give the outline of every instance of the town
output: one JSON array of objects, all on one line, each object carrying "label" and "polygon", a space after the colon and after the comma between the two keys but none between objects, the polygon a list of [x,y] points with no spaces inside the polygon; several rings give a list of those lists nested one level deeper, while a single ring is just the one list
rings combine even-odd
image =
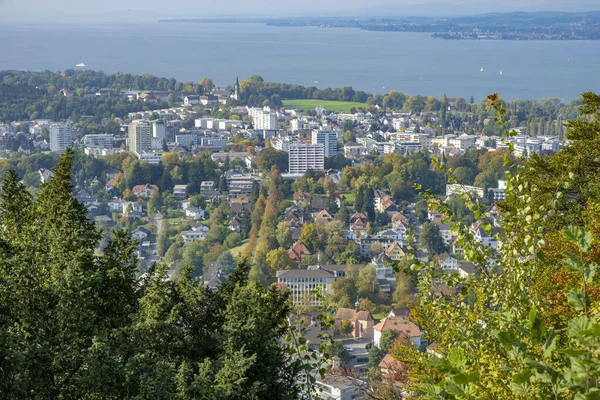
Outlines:
[{"label": "town", "polygon": [[[248,81],[236,82],[229,88],[217,88],[205,81],[205,93],[128,90],[118,95],[138,110],[119,117],[104,118],[90,129],[85,116],[67,120],[31,119],[0,124],[0,167],[12,166],[23,173],[23,181],[33,193],[51,179],[56,158],[71,146],[77,153],[74,197],[84,204],[97,227],[107,236],[114,227],[128,227],[138,243],[139,276],[146,274],[155,262],[165,266],[169,279],[175,280],[186,266],[213,291],[226,281],[241,261],[253,265],[249,277],[265,285],[275,285],[288,292],[297,312],[290,320],[312,347],[318,348],[324,337],[334,340],[329,350],[333,357],[332,370],[343,370],[343,374],[330,373],[316,380],[323,399],[361,399],[369,386],[388,386],[402,394],[402,386],[394,380],[401,365],[388,353],[396,341],[402,341],[422,352],[435,352],[435,343],[430,343],[409,310],[417,299],[416,272],[409,268],[417,260],[444,274],[454,274],[465,279],[475,279],[486,270],[502,268],[492,262],[479,264],[468,261],[456,231],[441,210],[430,207],[421,189],[441,200],[473,235],[474,240],[494,253],[500,245],[500,215],[496,203],[505,199],[506,177],[515,167],[505,166],[504,155],[510,151],[516,166],[529,157],[556,153],[565,143],[562,119],[549,111],[546,120],[512,118],[511,135],[500,138],[493,109],[461,99],[428,99],[418,108],[371,104],[342,111],[329,109],[327,100],[313,108],[290,107],[276,94],[258,104],[247,104]],[[486,212],[476,217],[465,204],[465,197],[480,204]],[[85,95],[92,99],[114,96],[108,89],[98,88]],[[56,98],[70,98],[78,88],[66,87],[55,92]],[[441,295],[454,290],[442,284],[434,288]],[[435,169],[435,159],[450,169]],[[556,101],[547,101],[543,106],[561,107]],[[324,325],[318,322],[324,315],[330,322]],[[167,108],[148,107],[167,103]]]}]

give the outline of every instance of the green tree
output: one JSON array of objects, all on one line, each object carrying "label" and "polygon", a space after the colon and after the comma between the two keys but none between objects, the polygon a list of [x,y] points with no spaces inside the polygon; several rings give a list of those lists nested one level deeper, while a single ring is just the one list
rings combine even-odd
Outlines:
[{"label": "green tree", "polygon": [[431,222],[425,222],[421,227],[421,231],[419,239],[421,245],[427,250],[429,254],[435,255],[440,254],[446,251],[446,247],[443,241],[439,228],[435,223]]},{"label": "green tree", "polygon": [[237,263],[233,257],[230,251],[225,251],[220,255],[215,262],[216,269],[226,274],[230,274],[234,272],[237,266]]},{"label": "green tree", "polygon": [[366,267],[362,268],[359,272],[356,285],[357,287],[358,295],[361,297],[367,297],[372,296],[379,292],[379,285],[377,277],[376,269],[374,265],[367,265]]},{"label": "green tree", "polygon": [[351,334],[354,330],[354,326],[352,322],[346,319],[341,322],[340,330],[341,334],[346,335],[347,335]]}]

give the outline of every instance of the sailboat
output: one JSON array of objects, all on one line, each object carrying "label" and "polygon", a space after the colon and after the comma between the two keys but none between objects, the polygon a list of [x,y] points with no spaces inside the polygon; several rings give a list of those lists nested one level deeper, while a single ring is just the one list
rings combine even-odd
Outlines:
[{"label": "sailboat", "polygon": [[79,63],[74,66],[76,67],[86,67],[86,64],[84,63]]},{"label": "sailboat", "polygon": [[503,75],[502,69],[499,73],[499,75]]},{"label": "sailboat", "polygon": [[484,70],[482,66],[480,69],[480,72],[484,72]]}]

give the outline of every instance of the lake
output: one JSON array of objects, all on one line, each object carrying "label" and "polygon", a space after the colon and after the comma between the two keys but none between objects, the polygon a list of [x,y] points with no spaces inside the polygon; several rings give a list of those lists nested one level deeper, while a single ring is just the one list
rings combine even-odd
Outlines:
[{"label": "lake", "polygon": [[0,69],[45,70],[58,71],[73,68],[79,62],[87,63],[87,68],[109,72],[148,73],[159,76],[197,82],[204,76],[211,77],[217,85],[227,86],[234,83],[237,75],[241,79],[257,73],[269,81],[293,83],[322,88],[352,86],[357,90],[380,94],[395,89],[411,95],[460,96],[467,98],[472,95],[478,101],[488,94],[498,92],[506,99],[538,99],[544,97],[559,97],[566,101],[578,98],[583,91],[600,91],[600,41],[451,41],[430,38],[430,34],[362,31],[356,29],[304,27],[271,27],[260,24],[227,24],[161,23],[157,22],[96,25],[31,26],[15,25],[0,26]]}]

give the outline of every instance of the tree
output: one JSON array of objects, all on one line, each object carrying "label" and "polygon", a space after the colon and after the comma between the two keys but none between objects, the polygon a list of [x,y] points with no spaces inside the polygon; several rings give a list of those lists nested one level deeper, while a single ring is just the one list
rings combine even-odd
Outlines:
[{"label": "tree", "polygon": [[266,256],[266,261],[267,265],[272,271],[292,269],[297,265],[293,262],[285,249],[280,247],[269,252]]},{"label": "tree", "polygon": [[379,292],[379,285],[377,277],[376,269],[374,265],[368,265],[359,271],[358,279],[356,284],[358,293],[359,296],[364,297],[372,296]]},{"label": "tree", "polygon": [[273,168],[277,168],[280,171],[288,171],[288,164],[289,154],[286,152],[274,149],[275,148],[266,148],[256,159],[256,164],[259,169],[263,172],[270,172]]},{"label": "tree", "polygon": [[446,251],[446,246],[443,241],[439,228],[436,223],[430,222],[425,222],[421,227],[421,231],[419,240],[421,245],[431,254],[434,255],[440,254]]},{"label": "tree", "polygon": [[376,309],[376,305],[370,300],[367,298],[364,298],[360,299],[360,305],[359,307],[361,311],[366,311],[372,313],[374,313]]},{"label": "tree", "polygon": [[340,331],[340,333],[344,335],[348,335],[352,333],[354,330],[354,326],[352,322],[346,319],[341,322]]},{"label": "tree", "polygon": [[390,329],[390,330],[385,331],[381,336],[379,343],[379,347],[383,352],[388,353],[391,348],[393,344],[399,336],[399,332],[395,330]]},{"label": "tree", "polygon": [[330,301],[339,308],[341,307],[348,308],[352,308],[356,299],[357,295],[357,291],[355,281],[353,278],[342,278],[336,280],[333,284],[333,293],[330,297]]},{"label": "tree", "polygon": [[215,262],[215,266],[217,270],[225,274],[230,274],[234,272],[237,266],[237,262],[234,259],[230,251],[227,250],[219,255]]},{"label": "tree", "polygon": [[289,248],[293,243],[291,230],[284,220],[277,225],[277,231],[276,233],[279,246],[285,249]]}]

